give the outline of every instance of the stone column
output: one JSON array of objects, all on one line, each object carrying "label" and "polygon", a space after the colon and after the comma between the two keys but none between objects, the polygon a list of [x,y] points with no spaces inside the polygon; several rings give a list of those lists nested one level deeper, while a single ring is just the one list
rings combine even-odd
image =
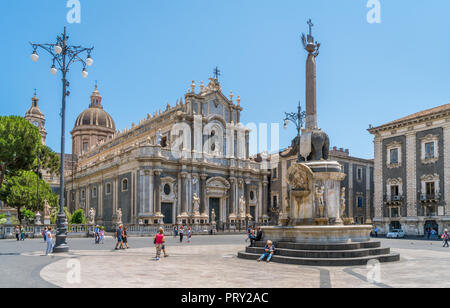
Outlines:
[{"label": "stone column", "polygon": [[444,169],[444,193],[443,197],[445,198],[445,214],[446,216],[450,216],[450,123],[448,120],[445,127],[444,125],[443,132],[443,136],[444,142],[443,140],[444,147],[443,151]]},{"label": "stone column", "polygon": [[349,164],[348,179],[348,218],[354,218],[354,207],[353,209],[354,202],[353,183],[353,163],[350,162]]},{"label": "stone column", "polygon": [[206,197],[206,184],[207,174],[201,174],[200,177],[200,210],[201,216],[206,217],[208,217],[209,216],[206,210],[206,206],[207,202]]},{"label": "stone column", "polygon": [[407,132],[406,135],[406,190],[407,214],[408,217],[417,217],[417,193],[416,170],[416,132]]},{"label": "stone column", "polygon": [[180,174],[181,178],[181,216],[187,216],[187,208],[186,204],[187,198],[186,183],[187,173],[185,172],[183,172]]},{"label": "stone column", "polygon": [[267,192],[268,186],[268,181],[266,176],[265,175],[263,180],[262,187],[262,214],[261,218],[262,222],[267,222],[269,218],[267,214],[268,212],[267,196],[268,190]]},{"label": "stone column", "polygon": [[374,214],[374,218],[376,225],[382,229],[381,231],[385,231],[383,221],[383,155],[382,142],[381,137],[377,136],[374,139],[374,153],[375,157],[374,162],[374,209],[375,213]]},{"label": "stone column", "polygon": [[230,223],[233,219],[235,222],[236,218],[235,209],[236,200],[236,196],[237,182],[236,178],[232,177],[230,177],[229,180],[230,184],[229,199],[230,200],[229,205],[229,212],[228,217]]},{"label": "stone column", "polygon": [[317,128],[317,120],[316,99],[316,64],[314,55],[312,53],[308,53],[306,64],[306,130]]},{"label": "stone column", "polygon": [[113,182],[113,214],[114,216],[119,207],[118,204],[118,178],[119,177],[115,176]]},{"label": "stone column", "polygon": [[160,180],[161,170],[154,170],[153,181],[154,209],[154,211],[155,215],[161,214],[160,192]]},{"label": "stone column", "polygon": [[370,176],[370,165],[366,166],[366,212],[365,210],[366,214],[365,222],[366,224],[370,224],[372,223],[371,216],[371,203],[370,205],[371,195]]},{"label": "stone column", "polygon": [[244,193],[245,197],[246,207],[245,211],[247,216],[250,214],[250,203],[249,205],[250,199],[250,191],[249,186],[251,183],[251,181],[247,180],[246,182],[245,180]]},{"label": "stone column", "polygon": [[100,181],[100,184],[98,186],[98,196],[97,194],[98,200],[98,211],[97,216],[99,217],[103,217],[103,181]]}]

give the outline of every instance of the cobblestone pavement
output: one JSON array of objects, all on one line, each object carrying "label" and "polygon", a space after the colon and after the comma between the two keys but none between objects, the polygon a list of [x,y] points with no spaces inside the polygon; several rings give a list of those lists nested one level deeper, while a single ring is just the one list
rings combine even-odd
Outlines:
[{"label": "cobblestone pavement", "polygon": [[103,245],[94,245],[91,239],[70,239],[71,253],[42,257],[44,245],[41,240],[31,240],[23,242],[7,241],[0,241],[0,286],[29,287],[175,287],[187,288],[192,287],[245,287],[252,288],[267,287],[271,288],[284,287],[297,288],[326,287],[450,287],[450,275],[446,270],[450,265],[450,250],[442,247],[440,242],[413,240],[391,240],[381,239],[383,245],[401,254],[401,261],[378,266],[348,267],[310,267],[272,263],[268,264],[236,258],[237,252],[244,249],[243,235],[226,235],[222,236],[198,236],[193,238],[192,243],[180,243],[175,239],[168,237],[167,250],[170,256],[159,261],[154,260],[155,251],[150,238],[130,238],[130,250],[112,251],[114,243],[112,238],[108,238]]}]

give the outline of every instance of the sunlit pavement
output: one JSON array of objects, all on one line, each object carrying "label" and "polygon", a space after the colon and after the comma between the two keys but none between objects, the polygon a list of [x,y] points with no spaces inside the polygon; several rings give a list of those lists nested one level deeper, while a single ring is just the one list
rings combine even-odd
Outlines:
[{"label": "sunlit pavement", "polygon": [[[361,267],[309,267],[271,263],[269,264],[240,259],[236,257],[238,251],[243,250],[246,244],[244,235],[194,236],[191,243],[181,242],[171,236],[167,237],[167,250],[169,257],[154,261],[155,251],[151,238],[129,238],[129,250],[114,250],[114,239],[106,238],[105,244],[95,245],[92,239],[69,239],[71,250],[68,254],[44,256],[45,245],[42,240],[27,240],[23,242],[12,240],[0,240],[0,287],[184,287],[248,287],[252,288],[267,287],[273,288],[280,287],[407,287],[450,287],[450,275],[446,269],[450,267],[450,249],[442,247],[442,243],[438,241],[378,238],[384,247],[391,247],[393,251],[401,254],[401,262],[381,264],[372,264]],[[270,280],[262,277],[266,277],[270,270]]]}]

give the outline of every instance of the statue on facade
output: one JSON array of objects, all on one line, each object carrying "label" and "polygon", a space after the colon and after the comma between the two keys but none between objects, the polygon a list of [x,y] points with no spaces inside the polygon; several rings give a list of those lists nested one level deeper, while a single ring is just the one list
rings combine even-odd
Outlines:
[{"label": "statue on facade", "polygon": [[89,215],[89,221],[90,225],[94,225],[95,224],[95,220],[96,212],[94,208],[90,208]]},{"label": "statue on facade", "polygon": [[319,210],[319,214],[320,218],[323,218],[324,216],[324,211],[325,207],[324,202],[323,196],[324,198],[324,186],[316,186],[315,191],[315,196],[317,204]]},{"label": "statue on facade", "polygon": [[242,195],[239,200],[239,212],[242,217],[246,216],[245,215],[245,210],[246,204],[245,199]]},{"label": "statue on facade", "polygon": [[200,199],[197,194],[198,193],[194,193],[193,196],[193,211],[194,215],[199,215],[200,213],[199,214],[200,204]]},{"label": "statue on facade", "polygon": [[121,208],[120,208],[116,210],[116,219],[118,224],[121,224],[122,222],[122,212]]},{"label": "statue on facade", "polygon": [[345,194],[346,188],[344,187],[341,188],[340,199],[340,208],[341,214],[340,212],[341,217],[343,217],[345,212],[346,206],[346,201]]},{"label": "statue on facade", "polygon": [[213,208],[211,212],[211,218],[210,216],[211,220],[211,223],[214,224],[216,223],[216,216],[215,211]]}]

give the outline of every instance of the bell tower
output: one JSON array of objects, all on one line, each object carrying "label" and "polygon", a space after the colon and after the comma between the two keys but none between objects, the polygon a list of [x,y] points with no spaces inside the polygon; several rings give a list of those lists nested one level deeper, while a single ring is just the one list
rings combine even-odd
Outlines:
[{"label": "bell tower", "polygon": [[38,106],[38,103],[39,99],[37,97],[36,92],[36,88],[34,92],[34,96],[32,99],[32,106],[31,106],[26,113],[24,118],[39,129],[41,136],[41,141],[45,146],[46,141],[46,137],[47,133],[45,127],[45,117],[43,113],[41,111]]}]

